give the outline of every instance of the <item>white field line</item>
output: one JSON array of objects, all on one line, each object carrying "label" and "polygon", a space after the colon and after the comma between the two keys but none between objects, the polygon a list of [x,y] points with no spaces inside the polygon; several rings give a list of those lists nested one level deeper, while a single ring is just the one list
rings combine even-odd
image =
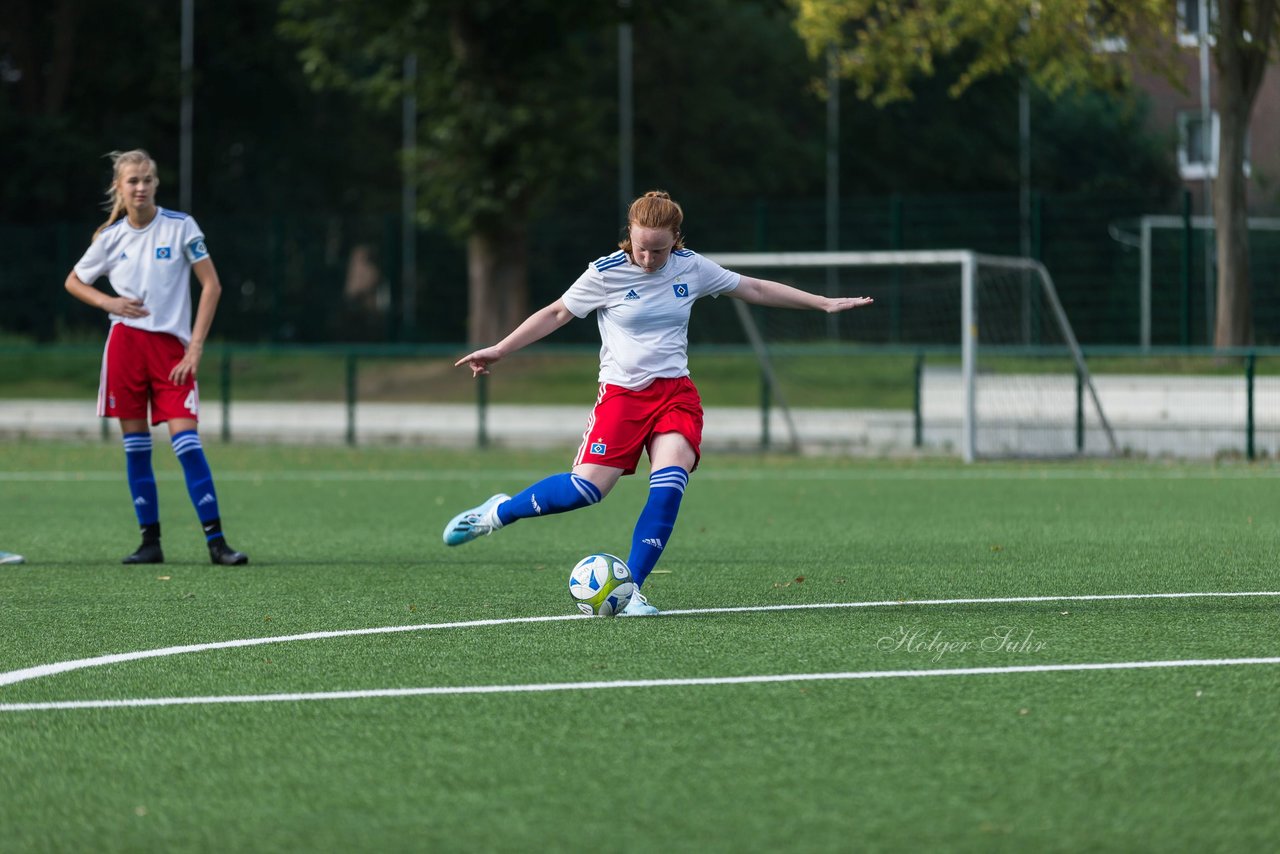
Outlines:
[{"label": "white field line", "polygon": [[978,676],[1041,673],[1262,665],[1280,665],[1280,657],[1213,659],[1089,663],[920,670],[862,671],[807,674],[778,674],[745,676],[551,683],[516,685],[446,686],[395,689],[194,697],[148,698],[0,704],[0,713],[10,712],[138,707],[293,702],[444,695],[533,693],[619,689],[705,686],[959,676]]},{"label": "white field line", "polygon": [[[0,686],[8,685],[93,667],[196,652],[343,637],[460,628],[468,628],[588,619],[592,617],[578,613],[560,615],[504,618],[442,623],[310,632],[300,634],[232,640],[111,654],[41,665],[0,673]],[[1280,597],[1280,591],[1257,591],[1253,592],[1189,592],[1079,595],[872,601],[841,603],[818,603],[669,610],[661,613],[668,616],[825,609],[1032,603],[1098,601],[1156,600],[1212,598]]]}]

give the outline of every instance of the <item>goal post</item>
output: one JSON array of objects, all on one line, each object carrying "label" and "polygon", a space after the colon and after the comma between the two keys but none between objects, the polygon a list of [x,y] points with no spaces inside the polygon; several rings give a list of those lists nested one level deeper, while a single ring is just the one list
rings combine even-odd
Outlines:
[{"label": "goal post", "polygon": [[[1167,270],[1156,271],[1156,256],[1183,259],[1179,263],[1188,266],[1192,251],[1187,241],[1212,243],[1216,220],[1209,216],[1183,216],[1147,214],[1139,218],[1137,239],[1118,226],[1112,226],[1112,234],[1119,242],[1138,247],[1140,254],[1139,287],[1139,345],[1145,353],[1151,350],[1153,338],[1153,279],[1176,280],[1178,275]],[[1256,252],[1259,245],[1280,246],[1280,218],[1248,217],[1246,221],[1252,245]],[[1205,318],[1213,317],[1212,288],[1205,288]],[[1182,322],[1189,332],[1191,311],[1188,304]],[[1207,247],[1203,252],[1205,264],[1210,264],[1213,250]],[[1153,244],[1157,242],[1157,235],[1163,235],[1159,252],[1153,254]],[[1214,272],[1207,268],[1202,278],[1210,281]],[[1212,332],[1209,323],[1204,337],[1211,340]],[[1188,344],[1191,336],[1187,334],[1182,344]],[[1181,275],[1191,275],[1189,269]],[[1272,258],[1276,250],[1271,248]],[[1183,297],[1189,301],[1189,293]]]},{"label": "goal post", "polygon": [[[866,312],[850,312],[840,317],[858,325],[845,334],[840,326],[793,321],[793,326],[763,333],[747,310],[736,305],[738,318],[792,433],[792,445],[801,443],[768,348],[777,344],[817,344],[850,339],[862,345],[931,348],[959,352],[960,367],[953,384],[959,420],[958,449],[966,463],[984,457],[1077,454],[1080,446],[1062,437],[1078,435],[1077,398],[1085,394],[1092,405],[1091,418],[1109,453],[1117,453],[1116,441],[1082,352],[1047,268],[1035,259],[984,254],[966,250],[737,253],[707,253],[707,257],[734,271],[788,282],[819,293],[872,296],[878,303]],[[1026,362],[1053,355],[1069,364],[1069,372],[1050,381],[1025,368]]]}]

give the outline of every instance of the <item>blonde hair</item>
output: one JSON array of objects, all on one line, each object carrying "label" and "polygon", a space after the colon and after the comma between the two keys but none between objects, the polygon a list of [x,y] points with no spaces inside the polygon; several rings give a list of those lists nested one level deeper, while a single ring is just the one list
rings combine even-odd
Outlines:
[{"label": "blonde hair", "polygon": [[682,229],[683,213],[681,206],[673,200],[667,192],[659,190],[653,190],[633,201],[629,208],[627,230],[619,244],[620,248],[630,255],[632,248],[629,230],[633,226],[671,231],[675,239],[673,249],[684,249]]},{"label": "blonde hair", "polygon": [[109,212],[108,217],[95,231],[93,235],[94,240],[106,228],[121,218],[125,209],[125,202],[117,187],[122,169],[127,166],[145,164],[156,176],[156,185],[159,183],[156,163],[146,151],[140,148],[124,152],[113,151],[106,155],[112,159],[113,167],[113,180],[106,190],[107,201],[103,208]]}]

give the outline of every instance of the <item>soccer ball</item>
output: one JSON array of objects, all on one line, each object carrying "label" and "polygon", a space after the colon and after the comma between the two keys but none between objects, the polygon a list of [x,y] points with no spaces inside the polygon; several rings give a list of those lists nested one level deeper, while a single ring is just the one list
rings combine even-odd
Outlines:
[{"label": "soccer ball", "polygon": [[622,559],[610,554],[598,553],[583,558],[572,569],[569,580],[569,592],[575,604],[585,615],[614,616],[625,608],[636,589],[630,570]]}]

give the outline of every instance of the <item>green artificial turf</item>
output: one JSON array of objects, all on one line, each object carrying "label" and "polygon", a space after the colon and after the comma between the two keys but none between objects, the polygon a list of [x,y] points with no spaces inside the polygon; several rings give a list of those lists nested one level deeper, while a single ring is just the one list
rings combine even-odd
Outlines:
[{"label": "green artificial turf", "polygon": [[[211,567],[176,463],[159,442],[156,459],[167,564],[121,567],[137,536],[117,443],[11,443],[0,446],[0,548],[27,554],[28,564],[0,567],[0,851],[33,851],[1222,851],[1274,849],[1280,837],[1280,664],[1136,668],[1135,663],[1280,657],[1280,596],[991,601],[1012,598],[1278,591],[1276,466],[1134,463],[989,464],[709,455],[691,479],[677,530],[645,593],[668,614],[645,620],[577,618],[566,591],[569,567],[593,550],[626,555],[646,480],[628,477],[596,508],[524,522],[456,550],[441,545],[441,529],[456,511],[565,467],[570,454],[206,445],[230,543],[252,555],[249,567]],[[109,655],[233,641],[243,645],[136,658],[15,680],[18,671]],[[39,709],[29,704],[181,698],[185,705]],[[1124,665],[1112,670],[1032,671],[1027,668],[1102,663]],[[388,697],[388,689],[458,689]]]}]

